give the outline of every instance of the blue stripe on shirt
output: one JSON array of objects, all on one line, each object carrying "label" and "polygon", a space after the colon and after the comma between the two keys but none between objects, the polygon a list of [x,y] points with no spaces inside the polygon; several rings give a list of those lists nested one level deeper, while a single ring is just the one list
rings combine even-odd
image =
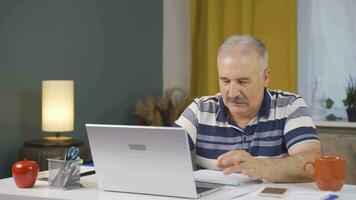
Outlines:
[{"label": "blue stripe on shirt", "polygon": [[[313,139],[317,139],[318,141],[318,137],[316,133],[316,129],[312,127],[300,127],[290,131],[284,135],[286,146],[287,144],[287,148],[289,148],[295,144],[301,141],[306,140]],[[296,139],[297,138],[299,139]],[[292,140],[294,141],[291,141]]]},{"label": "blue stripe on shirt", "polygon": [[[194,150],[195,146],[193,141],[190,135],[187,133],[188,137],[188,139],[190,151]],[[181,127],[181,126],[175,123],[173,123],[172,127]]]}]

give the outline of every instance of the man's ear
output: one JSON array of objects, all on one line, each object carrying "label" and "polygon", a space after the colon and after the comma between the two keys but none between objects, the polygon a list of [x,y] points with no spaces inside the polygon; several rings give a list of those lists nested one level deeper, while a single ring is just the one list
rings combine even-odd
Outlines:
[{"label": "man's ear", "polygon": [[263,79],[264,87],[268,87],[270,81],[271,75],[271,71],[268,67],[264,70],[263,75]]}]

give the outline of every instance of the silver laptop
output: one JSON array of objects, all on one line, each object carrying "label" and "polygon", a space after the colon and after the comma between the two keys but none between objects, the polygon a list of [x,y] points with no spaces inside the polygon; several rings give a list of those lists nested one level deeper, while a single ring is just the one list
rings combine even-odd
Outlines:
[{"label": "silver laptop", "polygon": [[86,124],[87,132],[91,151],[98,180],[98,186],[100,190],[159,195],[190,198],[198,198],[202,196],[219,190],[221,187],[211,185],[198,188],[193,176],[193,170],[188,142],[187,134],[183,128],[167,127],[133,126],[93,124]]}]

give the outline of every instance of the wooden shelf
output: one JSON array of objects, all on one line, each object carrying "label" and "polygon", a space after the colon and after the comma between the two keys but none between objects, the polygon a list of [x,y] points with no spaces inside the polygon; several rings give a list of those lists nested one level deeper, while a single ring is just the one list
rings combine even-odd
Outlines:
[{"label": "wooden shelf", "polygon": [[318,127],[328,127],[345,128],[356,128],[356,122],[340,121],[319,121],[314,124]]}]

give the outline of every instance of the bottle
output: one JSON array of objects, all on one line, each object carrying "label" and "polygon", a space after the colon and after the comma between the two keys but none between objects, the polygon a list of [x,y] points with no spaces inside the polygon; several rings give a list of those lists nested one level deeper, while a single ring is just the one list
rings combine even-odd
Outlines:
[{"label": "bottle", "polygon": [[313,91],[312,102],[311,110],[312,118],[316,121],[325,121],[326,117],[326,109],[324,105],[325,99],[325,94],[323,88],[323,82],[321,78],[319,76],[316,81],[315,86]]}]

